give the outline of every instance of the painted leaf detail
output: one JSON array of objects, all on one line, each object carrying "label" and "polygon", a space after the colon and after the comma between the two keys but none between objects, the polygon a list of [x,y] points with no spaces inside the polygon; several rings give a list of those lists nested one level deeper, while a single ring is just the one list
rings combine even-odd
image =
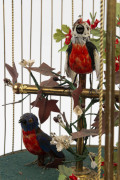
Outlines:
[{"label": "painted leaf detail", "polygon": [[42,75],[49,76],[53,76],[55,75],[51,72],[55,69],[53,68],[52,68],[45,63],[43,63],[39,66],[41,67],[26,67],[24,68],[28,69],[32,71],[35,71],[41,73]]},{"label": "painted leaf detail", "polygon": [[79,138],[88,136],[92,136],[95,135],[93,136],[98,135],[98,129],[81,129],[83,130],[73,133],[72,134],[72,138],[73,140]]},{"label": "painted leaf detail", "polygon": [[[39,116],[41,124],[45,122],[48,118],[50,115],[51,111],[56,112],[60,112],[60,111],[57,105],[55,104],[59,101],[55,100],[49,100],[45,98],[44,98],[37,100],[36,107],[40,108],[39,109]],[[30,104],[35,106],[35,102],[32,103]]]},{"label": "painted leaf detail", "polygon": [[18,75],[17,70],[15,64],[15,62],[12,68],[10,65],[6,64],[5,65],[5,66],[7,69],[12,78],[12,81],[14,85],[17,81]]},{"label": "painted leaf detail", "polygon": [[73,110],[78,104],[79,106],[79,97],[82,91],[82,88],[80,84],[79,87],[72,92],[72,96],[74,101],[74,107]]}]

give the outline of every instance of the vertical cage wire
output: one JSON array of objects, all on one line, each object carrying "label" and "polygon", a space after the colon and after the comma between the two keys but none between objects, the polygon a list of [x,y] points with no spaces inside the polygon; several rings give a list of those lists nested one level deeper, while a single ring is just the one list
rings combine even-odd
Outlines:
[{"label": "vertical cage wire", "polygon": [[[14,66],[14,0],[12,0],[12,66]],[[15,94],[13,91],[13,126],[12,139],[12,152],[14,152],[14,142],[15,128],[15,103],[14,105],[15,99]]]},{"label": "vertical cage wire", "polygon": [[[21,0],[21,60],[23,60],[23,0]],[[21,65],[21,82],[23,85],[23,68]],[[23,100],[21,103],[21,117],[23,114]],[[21,151],[22,149],[22,128],[21,130]],[[21,99],[23,99],[23,94],[21,94]]]},{"label": "vertical cage wire", "polygon": [[[41,62],[42,56],[42,0],[41,0],[40,9],[41,10],[40,17],[40,66],[41,64],[42,60]],[[40,84],[41,82],[41,73],[40,75]]]},{"label": "vertical cage wire", "polygon": [[[31,61],[32,51],[32,21],[33,7],[33,1],[31,0],[30,11],[30,53],[29,57],[30,55],[30,59]],[[31,100],[31,94],[29,97],[29,112],[31,112],[31,104],[30,106]],[[29,74],[29,84],[31,84],[31,77]]]},{"label": "vertical cage wire", "polygon": [[[40,7],[41,12],[40,15],[40,66],[42,62],[42,0],[41,0]],[[40,84],[41,82],[41,73],[40,75]],[[40,126],[41,128],[41,124],[40,122]]]},{"label": "vertical cage wire", "polygon": [[[72,113],[74,112],[72,110],[73,106],[72,108],[73,104],[73,101],[71,96],[71,99],[70,104],[71,102],[70,109],[70,123],[72,123]],[[74,0],[72,0],[72,27],[74,23]]]},{"label": "vertical cage wire", "polygon": [[[61,26],[62,28],[63,20],[63,0],[61,0]],[[60,53],[60,72],[62,72],[62,50]],[[62,100],[61,95],[59,99],[59,104],[60,110],[61,112]],[[61,126],[59,124],[59,135],[61,135]],[[60,45],[61,47],[62,49],[62,40]]]},{"label": "vertical cage wire", "polygon": [[[5,1],[3,0],[3,29],[4,43],[4,80],[6,77],[6,71],[5,67],[6,59],[6,42],[5,27]],[[6,106],[4,106],[4,154],[5,156],[6,146]],[[4,104],[6,104],[6,86],[4,83]]]},{"label": "vertical cage wire", "polygon": [[[90,126],[91,128],[92,120],[92,116],[91,113],[92,115],[92,110],[93,110],[91,105],[90,112]],[[94,13],[94,0],[93,0],[93,4],[92,8],[93,8],[92,14],[94,15],[95,11]],[[92,89],[93,87],[93,71],[92,73]],[[89,138],[89,146],[91,143],[91,135]],[[93,39],[93,36],[92,37]]]},{"label": "vertical cage wire", "polygon": [[[53,61],[52,63],[53,55],[53,0],[51,0],[51,43],[50,56],[50,62],[51,68],[52,66]],[[50,116],[50,123],[49,130],[51,134],[51,114]],[[51,99],[51,96],[50,97]]]}]

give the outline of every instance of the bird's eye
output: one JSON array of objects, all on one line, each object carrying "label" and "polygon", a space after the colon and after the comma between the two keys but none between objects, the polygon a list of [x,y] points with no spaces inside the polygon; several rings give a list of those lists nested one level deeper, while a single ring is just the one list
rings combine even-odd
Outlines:
[{"label": "bird's eye", "polygon": [[87,27],[87,30],[89,30],[89,27]]},{"label": "bird's eye", "polygon": [[32,123],[33,121],[33,119],[31,117],[29,120],[29,123]]}]

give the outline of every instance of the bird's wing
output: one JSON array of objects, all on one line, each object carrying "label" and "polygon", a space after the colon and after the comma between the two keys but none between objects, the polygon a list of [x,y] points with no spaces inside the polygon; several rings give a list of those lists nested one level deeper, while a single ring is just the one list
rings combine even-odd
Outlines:
[{"label": "bird's wing", "polygon": [[66,51],[66,58],[65,63],[64,70],[67,76],[68,77],[72,79],[72,81],[73,83],[76,75],[77,74],[73,71],[72,71],[69,65],[69,57],[72,50],[72,43],[71,43]]},{"label": "bird's wing", "polygon": [[97,78],[97,80],[99,80],[100,74],[100,57],[97,50],[95,49],[93,53],[94,53],[94,56],[95,66]]},{"label": "bird's wing", "polygon": [[92,60],[92,65],[93,71],[95,68],[96,72],[97,78],[99,81],[99,76],[100,72],[99,74],[100,70],[100,60],[98,52],[96,47],[92,42],[88,41],[89,42],[86,42],[87,49]]},{"label": "bird's wing", "polygon": [[55,157],[64,158],[64,154],[62,152],[58,152],[55,145],[50,144],[50,141],[53,139],[51,137],[42,131],[41,130],[36,133],[38,142],[42,150],[47,153],[51,153],[52,152]]}]

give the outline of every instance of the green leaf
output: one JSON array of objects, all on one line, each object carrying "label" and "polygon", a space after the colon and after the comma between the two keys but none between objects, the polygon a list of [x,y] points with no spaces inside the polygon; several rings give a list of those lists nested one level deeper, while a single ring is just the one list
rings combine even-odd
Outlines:
[{"label": "green leaf", "polygon": [[72,173],[72,168],[69,168],[63,165],[59,165],[58,168],[60,173],[66,176],[67,177],[69,177]]},{"label": "green leaf", "polygon": [[118,143],[117,141],[116,146],[118,149]]},{"label": "green leaf", "polygon": [[56,34],[55,32],[53,36],[56,41],[56,42],[60,42],[61,40],[65,38],[65,34],[61,31],[63,30],[57,29],[56,30]]},{"label": "green leaf", "polygon": [[117,163],[118,161],[118,151],[114,151],[114,160],[113,158],[114,163]]},{"label": "green leaf", "polygon": [[69,33],[69,29],[71,29],[66,25],[62,25],[62,31],[63,31],[68,34]]},{"label": "green leaf", "polygon": [[[98,156],[96,156],[95,159],[96,164],[98,164]],[[101,155],[101,162],[104,162],[104,159]],[[104,170],[104,166],[100,166],[102,167],[100,168]]]},{"label": "green leaf", "polygon": [[91,33],[93,36],[97,36],[100,37],[100,30],[98,29],[93,29],[92,28]]},{"label": "green leaf", "polygon": [[65,44],[58,52],[61,51],[66,51],[68,47],[69,46]]},{"label": "green leaf", "polygon": [[118,56],[120,55],[120,41],[117,45],[116,43],[115,55]]},{"label": "green leaf", "polygon": [[66,180],[66,176],[62,174],[59,174],[58,180]]},{"label": "green leaf", "polygon": [[96,47],[99,52],[100,50],[100,44],[99,46],[100,41],[99,40],[101,39],[97,39],[91,38],[90,40]]},{"label": "green leaf", "polygon": [[116,3],[116,17],[120,16],[120,3]]}]

